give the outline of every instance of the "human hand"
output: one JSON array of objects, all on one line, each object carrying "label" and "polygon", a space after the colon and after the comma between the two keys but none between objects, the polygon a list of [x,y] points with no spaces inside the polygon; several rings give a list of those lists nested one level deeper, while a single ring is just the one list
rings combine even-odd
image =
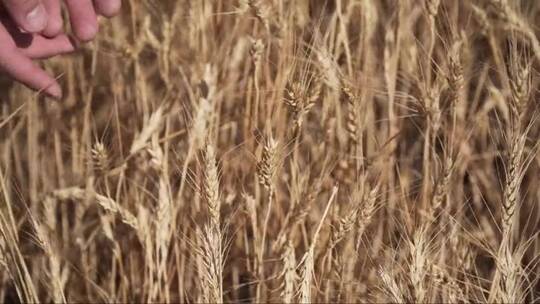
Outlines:
[{"label": "human hand", "polygon": [[[61,89],[56,80],[32,62],[32,59],[42,59],[73,51],[74,46],[68,37],[63,33],[63,20],[61,14],[61,0],[0,0],[3,7],[0,7],[0,68],[13,78],[36,90],[42,90],[49,95],[57,98],[61,97]],[[98,30],[97,14],[110,17],[116,14],[120,10],[121,0],[65,0],[70,20],[74,33],[78,40],[88,41],[94,38]]]},{"label": "human hand", "polygon": [[[41,33],[45,36],[52,37],[59,35],[62,31],[63,20],[61,14],[61,0],[0,0],[3,4],[17,25],[22,29],[30,33]],[[115,15],[119,12],[121,5],[121,0],[64,0],[68,11],[71,24],[76,37],[82,41],[88,41],[94,38],[98,30],[97,15],[111,17]]]}]

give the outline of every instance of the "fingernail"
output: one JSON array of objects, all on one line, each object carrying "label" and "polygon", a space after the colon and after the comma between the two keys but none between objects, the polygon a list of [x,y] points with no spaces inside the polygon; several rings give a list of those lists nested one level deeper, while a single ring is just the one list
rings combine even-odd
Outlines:
[{"label": "fingernail", "polygon": [[26,16],[26,20],[27,22],[25,30],[29,31],[30,32],[37,32],[41,31],[46,27],[47,21],[47,13],[43,5],[39,4],[29,12]]},{"label": "fingernail", "polygon": [[52,97],[59,99],[62,97],[62,92],[60,87],[58,84],[54,84],[52,85],[46,89],[46,93]]}]

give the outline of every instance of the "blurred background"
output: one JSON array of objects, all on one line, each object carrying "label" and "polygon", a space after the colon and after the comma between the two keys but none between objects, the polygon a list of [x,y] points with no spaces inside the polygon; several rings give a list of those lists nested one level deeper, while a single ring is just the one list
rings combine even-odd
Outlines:
[{"label": "blurred background", "polygon": [[538,302],[540,292],[538,281],[540,172],[538,104],[539,23],[540,1],[481,0],[467,1],[445,0],[199,0],[125,0],[121,17],[102,21],[98,38],[75,53],[42,63],[64,85],[64,99],[54,102],[4,78],[0,82],[0,301],[11,302],[444,302]]}]

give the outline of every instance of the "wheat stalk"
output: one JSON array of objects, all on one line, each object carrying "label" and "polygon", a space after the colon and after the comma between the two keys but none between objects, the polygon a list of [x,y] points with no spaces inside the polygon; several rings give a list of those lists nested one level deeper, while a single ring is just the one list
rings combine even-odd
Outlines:
[{"label": "wheat stalk", "polygon": [[320,233],[325,219],[336,196],[338,192],[338,187],[334,186],[331,194],[325,209],[317,227],[312,237],[311,245],[308,250],[303,257],[301,262],[303,266],[301,276],[302,277],[300,287],[300,297],[299,299],[300,303],[311,303],[311,286],[313,279],[315,246],[319,238]]},{"label": "wheat stalk", "polygon": [[92,156],[94,165],[96,170],[100,173],[106,172],[109,168],[109,156],[106,149],[104,144],[100,141],[97,141],[94,145],[91,151]]},{"label": "wheat stalk", "polygon": [[360,101],[358,96],[353,92],[351,88],[345,86],[342,87],[342,91],[346,97],[347,103],[348,103],[347,114],[346,128],[348,132],[349,136],[350,147],[355,148],[359,143],[359,129],[358,122],[359,124],[358,115],[358,109]]},{"label": "wheat stalk", "polygon": [[154,133],[159,131],[163,121],[164,117],[165,107],[160,105],[156,110],[150,117],[139,134],[135,137],[132,143],[129,151],[131,155],[136,153],[147,146],[149,140]]},{"label": "wheat stalk", "polygon": [[378,274],[383,284],[383,290],[389,295],[392,302],[397,303],[406,303],[401,290],[394,278],[381,266],[378,271]]},{"label": "wheat stalk", "polygon": [[210,220],[212,224],[215,228],[219,228],[220,222],[220,207],[219,188],[218,171],[216,163],[216,157],[214,148],[211,144],[207,144],[204,155],[204,165],[203,182],[202,193],[207,205],[210,216]]},{"label": "wheat stalk", "polygon": [[282,257],[283,265],[283,279],[281,295],[281,299],[283,303],[292,303],[294,299],[295,291],[295,284],[297,279],[296,268],[297,267],[296,262],[295,254],[293,245],[289,242],[286,247]]},{"label": "wheat stalk", "polygon": [[540,60],[540,43],[534,31],[528,24],[523,17],[518,14],[510,5],[507,0],[489,0],[490,7],[493,7],[497,17],[511,28],[523,33],[528,40],[530,44],[534,51],[537,60]]},{"label": "wheat stalk", "polygon": [[411,283],[413,302],[422,303],[426,300],[427,288],[425,281],[428,269],[428,260],[427,253],[428,255],[427,240],[427,231],[426,227],[421,227],[414,232],[413,239],[409,244],[409,248],[411,259],[409,266],[409,276]]},{"label": "wheat stalk", "polygon": [[223,303],[223,276],[224,254],[222,246],[222,236],[220,231],[214,228],[209,225],[205,225],[203,229],[197,229],[197,237],[199,241],[199,245],[196,251],[202,262],[202,266],[199,274],[201,287],[203,285],[203,302],[208,303]]},{"label": "wheat stalk", "polygon": [[[277,148],[278,144],[271,135],[266,140],[263,149],[261,159],[257,165],[257,171],[259,182],[268,192],[268,201],[265,214],[262,233],[259,256],[259,274],[262,278],[264,275],[264,262],[263,262],[266,243],[267,232],[272,210],[274,190],[274,183],[273,179],[277,169],[278,161]],[[260,297],[262,285],[259,283],[257,291],[257,299],[261,298]]]}]

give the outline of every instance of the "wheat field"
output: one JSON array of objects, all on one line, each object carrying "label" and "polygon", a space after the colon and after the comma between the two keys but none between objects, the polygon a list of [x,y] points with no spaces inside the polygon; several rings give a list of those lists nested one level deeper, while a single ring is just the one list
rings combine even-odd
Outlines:
[{"label": "wheat field", "polygon": [[540,301],[540,186],[539,119],[540,1],[498,0],[125,0],[121,17],[102,21],[99,37],[74,54],[42,63],[58,77],[66,93],[61,101],[52,101],[23,87],[2,81],[0,96],[0,302],[264,303],[467,302],[511,303]]}]

